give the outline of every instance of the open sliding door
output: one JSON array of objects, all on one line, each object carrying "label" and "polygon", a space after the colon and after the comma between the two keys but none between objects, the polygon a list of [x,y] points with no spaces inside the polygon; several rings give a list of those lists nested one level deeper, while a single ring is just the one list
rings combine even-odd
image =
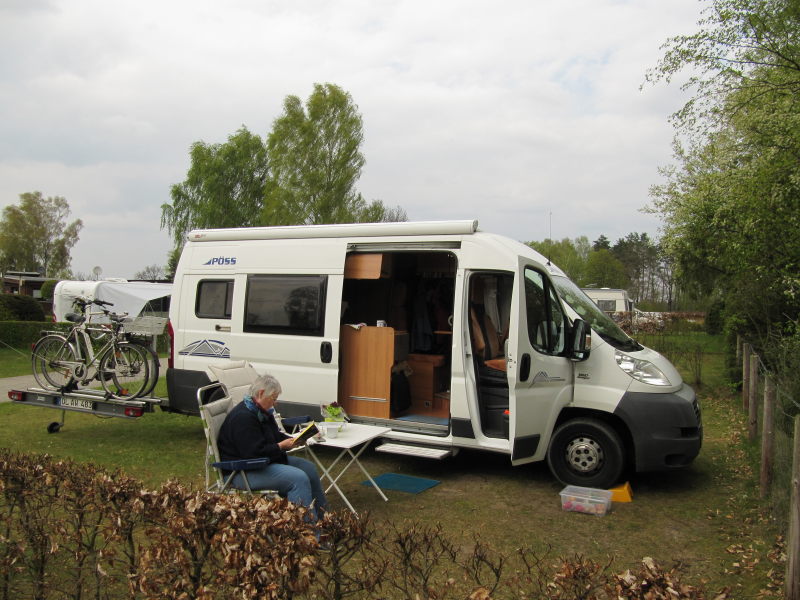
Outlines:
[{"label": "open sliding door", "polygon": [[508,365],[510,424],[509,437],[511,441],[512,464],[521,464],[538,460],[544,455],[556,419],[562,407],[571,402],[573,391],[573,365],[564,355],[566,336],[566,319],[557,295],[544,271],[528,260],[520,256],[514,287],[512,302],[512,321],[509,332]]}]

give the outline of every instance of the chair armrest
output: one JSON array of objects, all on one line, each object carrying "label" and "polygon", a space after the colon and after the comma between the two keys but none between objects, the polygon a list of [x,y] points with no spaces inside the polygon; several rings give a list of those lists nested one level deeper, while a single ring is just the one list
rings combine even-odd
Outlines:
[{"label": "chair armrest", "polygon": [[270,458],[264,458],[248,459],[228,461],[223,461],[212,463],[212,466],[226,471],[243,471],[259,469],[265,467],[270,463]]}]

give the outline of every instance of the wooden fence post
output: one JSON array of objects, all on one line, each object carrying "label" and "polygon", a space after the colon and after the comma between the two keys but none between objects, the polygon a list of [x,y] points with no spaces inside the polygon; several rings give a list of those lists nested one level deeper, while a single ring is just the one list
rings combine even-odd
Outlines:
[{"label": "wooden fence post", "polygon": [[774,406],[776,398],[776,389],[773,381],[769,376],[765,377],[764,404],[762,419],[761,457],[760,476],[760,498],[764,500],[769,494],[773,476],[774,452],[774,445],[773,441],[774,431]]},{"label": "wooden fence post", "polygon": [[742,358],[742,348],[743,342],[741,336],[742,335],[737,334],[736,343],[736,362],[738,365]]},{"label": "wooden fence post", "polygon": [[742,378],[742,392],[743,408],[746,413],[749,409],[749,388],[750,366],[750,346],[746,341],[743,345]]},{"label": "wooden fence post", "polygon": [[785,581],[785,600],[800,600],[800,414],[794,417],[793,463],[791,485],[791,497],[789,521],[789,531],[787,541],[787,565]]},{"label": "wooden fence post", "polygon": [[751,354],[750,359],[749,396],[748,411],[748,438],[751,443],[755,441],[757,436],[758,416],[758,387],[759,373],[758,375],[759,360],[757,354]]}]

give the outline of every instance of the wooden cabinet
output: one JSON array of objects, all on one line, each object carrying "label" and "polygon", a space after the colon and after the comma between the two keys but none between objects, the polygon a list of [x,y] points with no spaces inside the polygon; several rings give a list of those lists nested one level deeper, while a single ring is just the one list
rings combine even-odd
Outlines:
[{"label": "wooden cabinet", "polygon": [[376,279],[389,277],[391,273],[391,255],[376,253],[372,254],[368,253],[362,254],[348,254],[345,260],[344,279]]},{"label": "wooden cabinet", "polygon": [[406,360],[412,372],[409,378],[412,405],[408,413],[449,418],[449,369],[444,355],[414,354],[404,355],[408,344],[408,332],[399,332],[391,327],[362,326],[357,329],[348,325],[342,325],[340,336],[340,366],[339,401],[349,415],[389,419],[398,415],[391,415],[391,370],[396,360]]},{"label": "wooden cabinet", "polygon": [[450,385],[444,380],[449,375],[449,371],[445,368],[446,361],[444,355],[420,354],[409,354],[407,360],[412,373],[409,377],[409,384],[411,389],[412,411],[419,414],[445,417],[449,417],[449,394],[444,392]]},{"label": "wooden cabinet", "polygon": [[341,351],[339,400],[348,414],[390,419],[391,368],[394,362],[395,328],[364,326],[357,329],[345,324],[341,329],[340,341]]}]

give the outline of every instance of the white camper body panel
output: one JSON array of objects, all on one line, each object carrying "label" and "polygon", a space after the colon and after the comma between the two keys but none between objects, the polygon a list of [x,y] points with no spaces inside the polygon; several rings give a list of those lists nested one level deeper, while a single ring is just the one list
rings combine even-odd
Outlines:
[{"label": "white camper body panel", "polygon": [[[391,426],[392,440],[442,448],[479,448],[508,454],[515,464],[547,459],[559,479],[572,483],[599,484],[621,472],[623,460],[648,469],[667,460],[666,467],[689,463],[699,450],[698,438],[665,442],[661,431],[632,431],[662,399],[671,419],[680,421],[681,437],[700,429],[694,395],[664,358],[643,348],[622,334],[603,330],[617,327],[599,311],[562,299],[581,292],[558,269],[530,247],[504,237],[478,231],[474,221],[202,230],[190,233],[177,269],[170,319],[174,350],[168,376],[170,404],[177,412],[192,412],[193,392],[211,378],[210,364],[242,359],[277,377],[283,389],[279,408],[284,415],[307,414],[319,419],[321,405],[340,401],[355,421]],[[669,385],[658,388],[635,380],[619,366],[619,351],[627,346],[626,352],[653,362],[670,377]],[[574,332],[589,317],[592,352],[579,351]],[[395,390],[394,377],[407,378],[410,399]],[[579,468],[570,467],[567,455],[583,460]],[[594,436],[598,439],[584,449],[578,441]],[[598,463],[579,458],[585,449]],[[609,428],[618,433],[604,440]],[[557,433],[559,448],[550,443]]]}]

